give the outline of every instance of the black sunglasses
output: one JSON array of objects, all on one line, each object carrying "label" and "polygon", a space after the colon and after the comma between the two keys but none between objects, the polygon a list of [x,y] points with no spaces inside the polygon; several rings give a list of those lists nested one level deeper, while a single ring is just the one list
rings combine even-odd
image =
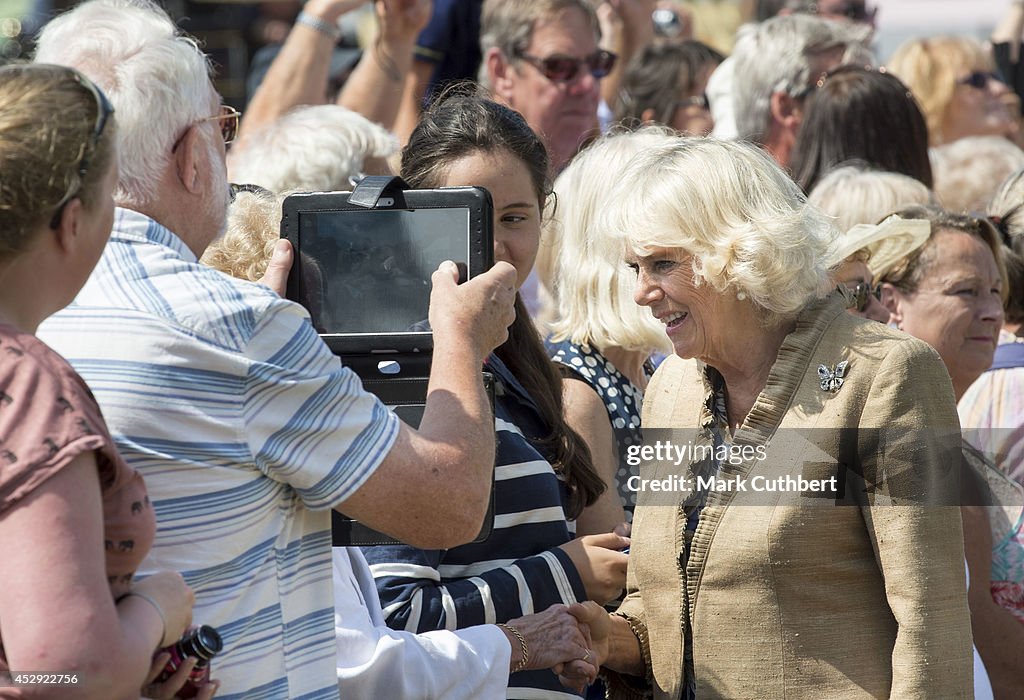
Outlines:
[{"label": "black sunglasses", "polygon": [[866,311],[872,296],[879,301],[881,300],[881,284],[872,287],[866,283],[859,283],[852,289],[846,288],[852,299],[852,306],[862,313]]},{"label": "black sunglasses", "polygon": [[991,81],[1000,81],[999,76],[992,72],[982,71],[974,71],[964,78],[957,81],[960,84],[969,86],[981,90],[986,89]]},{"label": "black sunglasses", "polygon": [[554,82],[569,82],[575,79],[583,66],[586,66],[590,74],[596,79],[604,78],[613,70],[618,56],[610,51],[599,50],[584,58],[578,58],[557,54],[545,58],[541,58],[521,51],[516,51],[516,56],[538,69],[545,77]]},{"label": "black sunglasses", "polygon": [[81,191],[90,163],[110,117],[114,114],[114,108],[104,93],[93,82],[77,71],[72,70],[74,78],[78,84],[92,95],[97,109],[96,120],[88,141],[82,149],[82,155],[77,168],[77,183],[71,185],[66,193],[57,203],[55,212],[50,221],[50,229],[58,228],[66,205],[76,197]]}]

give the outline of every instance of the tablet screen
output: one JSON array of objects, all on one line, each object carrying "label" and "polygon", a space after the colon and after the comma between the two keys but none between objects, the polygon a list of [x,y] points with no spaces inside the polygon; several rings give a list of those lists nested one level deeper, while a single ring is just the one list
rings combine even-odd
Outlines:
[{"label": "tablet screen", "polygon": [[427,319],[432,274],[444,260],[469,261],[469,209],[456,207],[434,209],[388,210],[300,211],[298,221],[302,244],[300,260],[305,290],[314,325],[320,334],[406,333]]}]

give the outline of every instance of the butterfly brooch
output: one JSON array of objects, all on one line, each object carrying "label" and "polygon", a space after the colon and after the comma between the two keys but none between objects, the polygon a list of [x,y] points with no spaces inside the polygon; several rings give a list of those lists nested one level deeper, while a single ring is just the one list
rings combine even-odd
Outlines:
[{"label": "butterfly brooch", "polygon": [[824,391],[834,393],[838,391],[843,385],[849,362],[845,360],[829,368],[826,364],[820,364],[817,369],[820,380],[820,388]]}]

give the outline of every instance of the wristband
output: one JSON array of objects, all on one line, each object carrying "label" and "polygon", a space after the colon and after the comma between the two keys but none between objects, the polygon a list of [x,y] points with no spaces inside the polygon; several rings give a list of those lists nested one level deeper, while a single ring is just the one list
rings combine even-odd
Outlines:
[{"label": "wristband", "polygon": [[516,673],[523,670],[527,665],[529,658],[529,652],[527,644],[522,634],[515,628],[509,625],[500,622],[497,627],[506,630],[514,636],[520,642],[522,658],[517,665],[511,669],[510,673]]},{"label": "wristband", "polygon": [[139,592],[130,591],[118,597],[115,601],[115,605],[120,603],[121,601],[130,596],[138,597],[148,602],[157,612],[162,622],[162,630],[158,646],[161,646],[166,635],[167,623],[165,614],[159,604],[153,598],[146,594]]},{"label": "wristband", "polygon": [[300,24],[306,26],[327,36],[335,43],[340,39],[342,32],[341,28],[335,23],[331,23],[314,15],[301,11],[295,21],[296,24]]}]

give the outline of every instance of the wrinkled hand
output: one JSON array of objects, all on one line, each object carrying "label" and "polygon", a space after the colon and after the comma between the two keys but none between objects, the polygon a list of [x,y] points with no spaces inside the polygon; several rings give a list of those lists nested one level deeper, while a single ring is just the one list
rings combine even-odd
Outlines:
[{"label": "wrinkled hand", "polygon": [[287,281],[294,259],[293,249],[289,241],[282,239],[276,243],[270,260],[263,276],[258,282],[270,288],[283,298],[286,293]]},{"label": "wrinkled hand", "polygon": [[614,600],[625,587],[625,580],[628,555],[618,551],[630,545],[630,539],[614,533],[605,533],[580,537],[560,546],[569,556],[582,579],[589,599],[601,604]]},{"label": "wrinkled hand", "polygon": [[386,41],[401,41],[409,43],[413,42],[430,21],[433,11],[433,0],[376,0],[376,8],[378,19],[380,23],[380,37]]},{"label": "wrinkled hand", "polygon": [[[569,606],[568,612],[578,621],[581,631],[585,634],[594,657],[591,661],[599,669],[608,657],[610,649],[609,641],[611,625],[610,615],[602,607],[591,600]],[[585,664],[578,660],[567,663],[560,668],[553,669],[563,686],[577,689],[581,682],[585,685],[593,682],[590,672],[590,664]]]},{"label": "wrinkled hand", "polygon": [[566,664],[576,661],[578,670],[576,674],[583,686],[572,686],[580,690],[595,679],[599,668],[596,662],[595,654],[590,650],[587,637],[582,632],[576,618],[569,614],[566,605],[556,604],[539,613],[533,614],[511,620],[507,623],[516,628],[523,636],[529,651],[529,658],[526,669],[557,669],[556,673],[562,670]]},{"label": "wrinkled hand", "polygon": [[177,642],[191,623],[194,594],[185,582],[180,573],[171,571],[160,571],[133,584],[132,591],[147,595],[158,604],[163,612],[166,624],[164,637],[158,647],[165,647]]},{"label": "wrinkled hand", "polygon": [[498,262],[488,271],[458,286],[458,269],[454,262],[446,261],[432,275],[432,288],[429,311],[429,319],[435,339],[446,338],[461,339],[461,343],[475,348],[481,361],[497,347],[507,340],[509,327],[515,319],[514,307],[516,275],[515,268],[504,262]]}]

